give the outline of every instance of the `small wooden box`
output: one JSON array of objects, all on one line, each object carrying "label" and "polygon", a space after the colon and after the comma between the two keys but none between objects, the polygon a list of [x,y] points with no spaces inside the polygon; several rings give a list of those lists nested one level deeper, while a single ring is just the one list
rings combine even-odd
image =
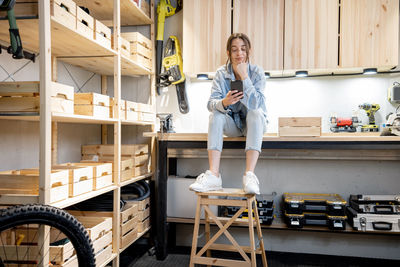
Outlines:
[{"label": "small wooden box", "polygon": [[138,222],[138,224],[137,229],[138,233],[142,233],[143,232],[149,227],[150,227],[150,217],[147,217],[144,221],[140,222]]},{"label": "small wooden box", "polygon": [[138,211],[142,211],[150,207],[150,198],[148,198],[150,197],[146,198],[140,201],[131,201],[138,204]]},{"label": "small wooden box", "polygon": [[279,117],[279,136],[321,136],[321,117]]},{"label": "small wooden box", "polygon": [[[31,113],[31,112],[35,113],[40,111],[40,100],[39,96],[40,88],[40,83],[35,81],[36,82],[0,82],[0,112],[5,113],[21,113],[26,112]],[[73,114],[74,96],[74,88],[70,86],[55,82],[51,82],[51,111],[54,112],[69,114]]]},{"label": "small wooden box", "polygon": [[[39,169],[25,169],[21,170],[16,170],[4,171],[0,172],[0,182],[2,185],[0,189],[0,194],[12,194],[35,195],[39,195]],[[52,170],[50,176],[50,203],[52,203],[63,200],[68,198],[68,188],[69,174],[68,170]]]},{"label": "small wooden box", "polygon": [[92,191],[93,187],[93,171],[91,167],[85,167],[73,166],[68,163],[60,165],[56,165],[51,168],[56,169],[61,169],[69,171],[69,196],[72,197],[86,193]]},{"label": "small wooden box", "polygon": [[153,58],[152,57],[152,50],[141,44],[137,42],[131,42],[130,45],[130,50],[131,54],[138,54],[143,56],[149,59]]},{"label": "small wooden box", "polygon": [[106,233],[112,230],[112,219],[111,217],[91,216],[76,216],[76,217],[85,227],[88,233],[91,240],[94,241],[100,238]]},{"label": "small wooden box", "polygon": [[149,59],[139,54],[131,54],[130,59],[131,57],[131,60],[142,66],[143,66],[148,69],[152,69],[152,63],[151,59]]},{"label": "small wooden box", "polygon": [[76,114],[96,117],[97,118],[110,118],[110,96],[94,93],[76,93],[75,96],[74,113]]},{"label": "small wooden box", "polygon": [[87,38],[93,40],[94,32],[94,18],[87,13],[81,8],[78,5],[76,8],[76,31]]},{"label": "small wooden box", "polygon": [[51,9],[51,13],[52,19],[65,26],[75,31],[77,29],[76,26],[77,7],[74,1],[70,0],[51,0],[51,4],[50,5]]},{"label": "small wooden box", "polygon": [[103,46],[108,48],[111,49],[111,29],[109,28],[98,20],[94,20],[94,39]]},{"label": "small wooden box", "polygon": [[143,221],[150,216],[150,207],[147,207],[147,208],[138,212],[138,215],[139,221]]},{"label": "small wooden box", "polygon": [[[104,265],[104,262],[108,260],[112,255],[112,245],[108,245],[105,249],[100,250],[99,252],[95,254],[96,267],[99,267]],[[61,265],[57,265],[57,266],[64,267],[79,267],[79,264],[76,255],[75,255]]]},{"label": "small wooden box", "polygon": [[151,50],[152,50],[152,43],[150,39],[146,37],[142,34],[138,32],[125,32],[120,35],[131,43],[135,43],[134,42],[138,43]]},{"label": "small wooden box", "polygon": [[89,167],[93,168],[93,190],[98,190],[113,184],[113,174],[112,163],[103,163],[87,162],[85,163],[70,163],[70,165],[77,166],[85,167]]}]

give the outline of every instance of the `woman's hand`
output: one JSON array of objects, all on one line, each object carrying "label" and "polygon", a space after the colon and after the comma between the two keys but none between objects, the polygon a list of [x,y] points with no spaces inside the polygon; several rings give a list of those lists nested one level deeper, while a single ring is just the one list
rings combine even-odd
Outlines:
[{"label": "woman's hand", "polygon": [[222,103],[224,107],[225,108],[226,108],[230,105],[237,103],[242,97],[243,99],[243,92],[239,92],[238,90],[230,90],[223,100],[222,99]]},{"label": "woman's hand", "polygon": [[245,80],[248,76],[247,69],[248,69],[247,65],[248,64],[243,62],[236,65],[233,64],[233,69],[235,73],[239,76],[241,80]]}]

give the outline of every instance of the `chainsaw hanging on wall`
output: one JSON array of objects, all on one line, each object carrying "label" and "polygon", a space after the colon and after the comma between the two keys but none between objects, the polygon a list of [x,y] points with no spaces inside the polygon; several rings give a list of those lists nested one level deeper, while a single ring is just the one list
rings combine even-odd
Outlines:
[{"label": "chainsaw hanging on wall", "polygon": [[10,41],[11,46],[7,47],[0,44],[0,54],[3,48],[10,54],[12,54],[13,59],[21,59],[23,58],[31,60],[35,63],[35,55],[31,53],[27,52],[23,50],[21,38],[19,32],[16,21],[15,13],[14,12],[14,8],[16,0],[0,0],[0,11],[7,11],[7,18],[9,23]]},{"label": "chainsaw hanging on wall", "polygon": [[165,71],[159,75],[160,80],[157,86],[163,87],[167,87],[172,84],[176,86],[176,90],[177,94],[179,109],[181,113],[185,114],[189,112],[189,108],[185,85],[186,78],[183,72],[183,62],[179,42],[176,36],[170,36],[166,44],[164,52],[164,57],[162,63],[162,65]]}]

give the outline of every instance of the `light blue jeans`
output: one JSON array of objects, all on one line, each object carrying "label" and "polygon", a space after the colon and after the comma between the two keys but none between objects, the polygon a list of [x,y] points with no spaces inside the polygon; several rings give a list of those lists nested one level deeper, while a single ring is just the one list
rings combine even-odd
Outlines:
[{"label": "light blue jeans", "polygon": [[215,150],[222,151],[223,143],[223,136],[224,134],[229,137],[233,137],[246,136],[246,143],[245,150],[255,150],[261,152],[263,134],[266,130],[265,119],[263,114],[261,110],[247,110],[246,123],[242,122],[244,127],[243,131],[238,128],[235,123],[232,117],[227,114],[217,111],[212,112],[209,118],[208,141],[208,150]]}]

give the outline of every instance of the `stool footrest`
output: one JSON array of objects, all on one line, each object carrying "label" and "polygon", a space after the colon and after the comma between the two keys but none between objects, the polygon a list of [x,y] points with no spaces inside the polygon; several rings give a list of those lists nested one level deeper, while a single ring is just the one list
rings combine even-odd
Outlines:
[{"label": "stool footrest", "polygon": [[[224,244],[212,244],[211,246],[210,244],[209,250],[213,250],[224,251],[238,252],[236,248],[232,245]],[[251,247],[247,246],[241,246],[242,249],[247,253],[251,253]],[[260,248],[258,248],[255,250],[256,254],[262,254],[262,252]]]},{"label": "stool footrest", "polygon": [[249,262],[237,260],[224,259],[207,257],[202,257],[194,256],[192,260],[194,264],[199,264],[216,266],[220,266],[237,267],[251,266],[251,263]]}]

